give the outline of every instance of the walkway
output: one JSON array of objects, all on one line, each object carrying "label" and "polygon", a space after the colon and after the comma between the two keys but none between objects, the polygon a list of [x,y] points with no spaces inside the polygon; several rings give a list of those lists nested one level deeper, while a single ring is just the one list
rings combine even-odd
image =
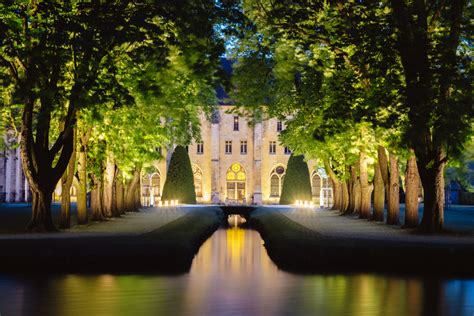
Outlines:
[{"label": "walkway", "polygon": [[340,216],[337,211],[324,210],[318,209],[293,208],[285,207],[277,208],[280,212],[290,219],[326,237],[356,238],[361,239],[373,239],[414,241],[451,242],[455,240],[461,242],[474,243],[474,208],[469,208],[461,206],[450,210],[446,212],[446,222],[445,227],[454,233],[448,235],[444,234],[439,236],[417,234],[415,229],[403,229],[399,226],[390,226],[383,223],[359,219],[351,216]]},{"label": "walkway", "polygon": [[[103,222],[91,222],[87,225],[81,226],[74,226],[70,229],[62,230],[60,234],[29,233],[24,233],[24,230],[31,214],[31,206],[27,204],[21,203],[17,204],[0,204],[0,239],[17,238],[29,238],[33,237],[40,238],[64,238],[81,236],[86,237],[114,235],[119,235],[126,236],[143,234],[157,229],[177,219],[187,213],[193,206],[161,208],[143,208],[139,212],[127,213],[118,218],[110,218]],[[56,221],[59,216],[59,205],[53,205],[53,217]],[[75,209],[73,215],[73,224],[75,221]]]}]

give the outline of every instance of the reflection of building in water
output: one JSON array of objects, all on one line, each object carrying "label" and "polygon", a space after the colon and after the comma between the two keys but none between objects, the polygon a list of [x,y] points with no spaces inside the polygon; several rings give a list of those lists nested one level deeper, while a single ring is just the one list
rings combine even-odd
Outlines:
[{"label": "reflection of building in water", "polygon": [[[197,200],[202,203],[252,203],[259,204],[266,203],[270,204],[279,202],[283,182],[285,177],[287,163],[291,153],[288,148],[281,146],[278,141],[278,135],[283,129],[283,123],[275,119],[268,119],[250,126],[247,119],[229,112],[234,106],[220,105],[210,121],[203,114],[201,128],[202,141],[188,146],[188,151],[192,164]],[[155,169],[148,173],[142,179],[142,200],[145,205],[153,204],[160,194],[165,178],[170,153],[166,153],[167,159],[155,163]],[[324,206],[332,206],[332,184],[323,169],[319,168],[316,161],[307,161],[310,173],[314,204]],[[159,178],[154,182],[159,184],[159,188],[155,186],[154,193],[149,190],[152,174]]]}]

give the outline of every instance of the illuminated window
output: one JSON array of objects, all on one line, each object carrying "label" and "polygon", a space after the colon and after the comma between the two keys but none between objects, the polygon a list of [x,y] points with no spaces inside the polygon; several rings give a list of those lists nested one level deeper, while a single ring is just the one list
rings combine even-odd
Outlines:
[{"label": "illuminated window", "polygon": [[227,193],[226,198],[232,200],[238,200],[242,201],[245,197],[246,191],[246,175],[245,171],[239,163],[233,163],[227,171],[226,175],[227,189]]},{"label": "illuminated window", "polygon": [[270,141],[269,144],[269,153],[272,154],[276,154],[276,141]]},{"label": "illuminated window", "polygon": [[281,126],[283,126],[281,121],[278,121],[277,124],[277,132],[281,132],[283,129],[283,127]]},{"label": "illuminated window", "polygon": [[232,141],[225,141],[225,154],[232,154]]},{"label": "illuminated window", "polygon": [[204,147],[203,142],[200,142],[195,145],[197,145],[196,150],[197,148],[197,154],[203,154],[204,150]]},{"label": "illuminated window", "polygon": [[144,174],[141,179],[141,201],[143,206],[151,206],[156,205],[156,200],[161,194],[161,176],[158,170],[154,172],[149,174]]},{"label": "illuminated window", "polygon": [[233,130],[235,131],[239,131],[239,118],[238,116],[234,116],[233,119]]},{"label": "illuminated window", "polygon": [[160,181],[161,179],[159,174],[158,173],[154,173],[151,177],[151,188],[150,188],[154,197],[159,197],[160,195]]},{"label": "illuminated window", "polygon": [[240,153],[243,154],[247,154],[247,141],[241,141],[240,148]]},{"label": "illuminated window", "polygon": [[282,166],[276,166],[272,171],[270,175],[270,196],[273,197],[279,197],[281,194],[282,187],[286,169]]},{"label": "illuminated window", "polygon": [[321,193],[321,186],[322,182],[321,178],[317,172],[315,171],[314,170],[311,181],[312,187],[312,196],[315,197],[319,198]]}]

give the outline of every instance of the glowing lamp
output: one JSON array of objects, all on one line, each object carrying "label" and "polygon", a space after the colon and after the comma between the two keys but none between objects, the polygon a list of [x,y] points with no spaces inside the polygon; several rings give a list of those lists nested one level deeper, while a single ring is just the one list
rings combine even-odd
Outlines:
[{"label": "glowing lamp", "polygon": [[168,200],[166,200],[164,204],[166,208],[168,205]]},{"label": "glowing lamp", "polygon": [[175,204],[175,200],[171,200],[171,206],[174,206]]},{"label": "glowing lamp", "polygon": [[162,207],[163,206],[163,202],[161,201],[159,201],[158,204],[159,207]]}]

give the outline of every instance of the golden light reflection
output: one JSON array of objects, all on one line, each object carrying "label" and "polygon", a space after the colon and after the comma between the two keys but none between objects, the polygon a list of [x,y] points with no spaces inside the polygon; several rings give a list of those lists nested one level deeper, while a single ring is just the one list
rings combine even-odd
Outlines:
[{"label": "golden light reflection", "polygon": [[242,254],[244,249],[245,237],[245,233],[243,229],[236,227],[227,230],[227,249],[229,258],[232,263],[240,263]]}]

